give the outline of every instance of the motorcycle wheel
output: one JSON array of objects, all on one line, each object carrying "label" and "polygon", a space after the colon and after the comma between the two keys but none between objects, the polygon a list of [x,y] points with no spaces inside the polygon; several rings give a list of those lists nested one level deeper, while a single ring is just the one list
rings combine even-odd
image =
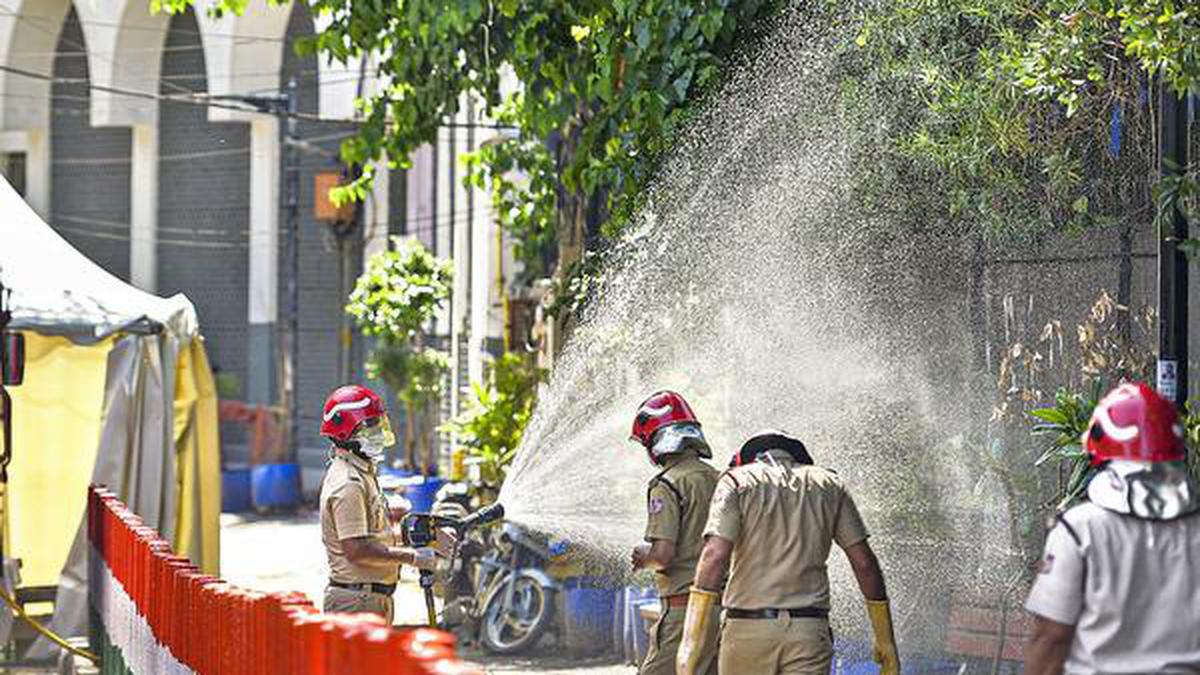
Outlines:
[{"label": "motorcycle wheel", "polygon": [[501,584],[488,599],[482,614],[480,637],[483,647],[490,652],[498,654],[512,654],[533,647],[549,625],[552,611],[550,594],[534,577],[522,576],[516,579],[512,597],[512,606],[505,612],[504,605],[506,593],[505,584]]}]

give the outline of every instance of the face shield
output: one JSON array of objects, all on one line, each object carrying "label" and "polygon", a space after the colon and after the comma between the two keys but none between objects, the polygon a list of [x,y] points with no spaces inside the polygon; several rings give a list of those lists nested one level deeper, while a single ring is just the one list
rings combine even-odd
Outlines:
[{"label": "face shield", "polygon": [[376,463],[382,462],[387,448],[395,444],[395,436],[391,428],[388,416],[386,414],[364,421],[356,431],[351,439],[359,444],[359,451],[370,460]]},{"label": "face shield", "polygon": [[649,450],[649,454],[652,462],[659,463],[664,457],[681,453],[686,449],[694,448],[701,457],[711,457],[711,451],[699,426],[691,423],[678,423],[663,428],[655,432]]}]

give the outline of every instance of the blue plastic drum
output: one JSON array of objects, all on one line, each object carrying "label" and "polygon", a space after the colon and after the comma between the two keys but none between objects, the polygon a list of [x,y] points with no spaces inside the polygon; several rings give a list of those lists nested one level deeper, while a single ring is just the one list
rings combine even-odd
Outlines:
[{"label": "blue plastic drum", "polygon": [[254,466],[251,471],[251,494],[255,509],[288,508],[296,506],[301,501],[300,488],[300,466],[294,462],[284,464],[266,464]]},{"label": "blue plastic drum", "polygon": [[222,471],[222,511],[230,513],[238,513],[251,510],[253,504],[251,494],[251,469],[247,466],[229,466]]},{"label": "blue plastic drum", "polygon": [[564,642],[569,652],[577,654],[592,654],[609,650],[612,644],[614,606],[617,598],[616,589],[603,586],[603,580],[582,577],[566,580],[563,589],[563,616]]},{"label": "blue plastic drum", "polygon": [[404,496],[410,501],[414,512],[423,513],[431,512],[435,501],[437,492],[445,482],[442,478],[434,476],[426,476],[422,477],[415,477],[406,480],[407,485]]}]

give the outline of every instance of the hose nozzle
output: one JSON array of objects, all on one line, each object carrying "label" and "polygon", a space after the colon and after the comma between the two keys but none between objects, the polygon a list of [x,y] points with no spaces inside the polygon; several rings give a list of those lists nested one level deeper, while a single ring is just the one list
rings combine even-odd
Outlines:
[{"label": "hose nozzle", "polygon": [[504,508],[501,504],[497,503],[481,509],[467,516],[460,521],[459,528],[464,531],[494,522],[503,518],[505,513]]}]

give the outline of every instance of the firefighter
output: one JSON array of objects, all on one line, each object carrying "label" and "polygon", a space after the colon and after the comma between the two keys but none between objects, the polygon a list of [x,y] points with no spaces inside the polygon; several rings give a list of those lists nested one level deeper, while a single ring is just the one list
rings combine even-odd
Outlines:
[{"label": "firefighter", "polygon": [[711,607],[716,604],[727,562],[732,561],[723,598],[725,609],[720,635],[719,672],[753,675],[794,674],[829,674],[833,655],[832,636],[828,620],[830,593],[826,564],[832,542],[836,542],[847,556],[866,601],[868,615],[874,631],[873,655],[884,675],[899,675],[899,663],[883,574],[867,540],[868,533],[851,496],[835,473],[815,466],[801,441],[778,431],[766,431],[753,436],[743,445],[716,487],[705,532],[705,544],[690,594],[683,640],[677,656],[677,673],[687,675],[697,672],[697,656],[710,648]]},{"label": "firefighter", "polygon": [[[639,408],[633,423],[632,438],[644,448],[652,464],[661,469],[650,481],[647,492],[647,525],[644,542],[632,551],[632,565],[635,570],[649,568],[655,571],[661,611],[660,617],[650,631],[649,649],[639,669],[640,675],[669,675],[674,672],[676,652],[680,642],[689,589],[703,543],[702,535],[718,472],[701,458],[712,458],[712,452],[703,435],[699,421],[683,397],[671,391],[661,391],[647,398]],[[705,650],[696,656],[697,673],[716,673],[716,621],[719,608],[715,603],[710,611],[710,640]]]},{"label": "firefighter", "polygon": [[[324,611],[329,612],[368,612],[383,616],[390,625],[393,617],[393,600],[400,564],[409,564],[421,569],[437,569],[438,556],[433,548],[401,548],[390,524],[402,514],[390,512],[378,481],[377,468],[385,456],[385,450],[395,442],[384,404],[378,395],[366,387],[348,384],[333,391],[325,403],[320,433],[331,441],[329,459],[320,494],[320,517],[322,541],[326,549],[330,576],[324,599]],[[453,546],[453,537],[448,532],[438,532],[439,546],[445,551]]]},{"label": "firefighter", "polygon": [[1119,385],[1097,404],[1082,442],[1098,474],[1088,484],[1086,501],[1059,514],[1047,537],[1044,553],[1026,607],[1035,620],[1026,651],[1026,672],[1032,675],[1071,673],[1200,673],[1200,515],[1200,485],[1188,474],[1183,430],[1174,406],[1142,382]]}]

